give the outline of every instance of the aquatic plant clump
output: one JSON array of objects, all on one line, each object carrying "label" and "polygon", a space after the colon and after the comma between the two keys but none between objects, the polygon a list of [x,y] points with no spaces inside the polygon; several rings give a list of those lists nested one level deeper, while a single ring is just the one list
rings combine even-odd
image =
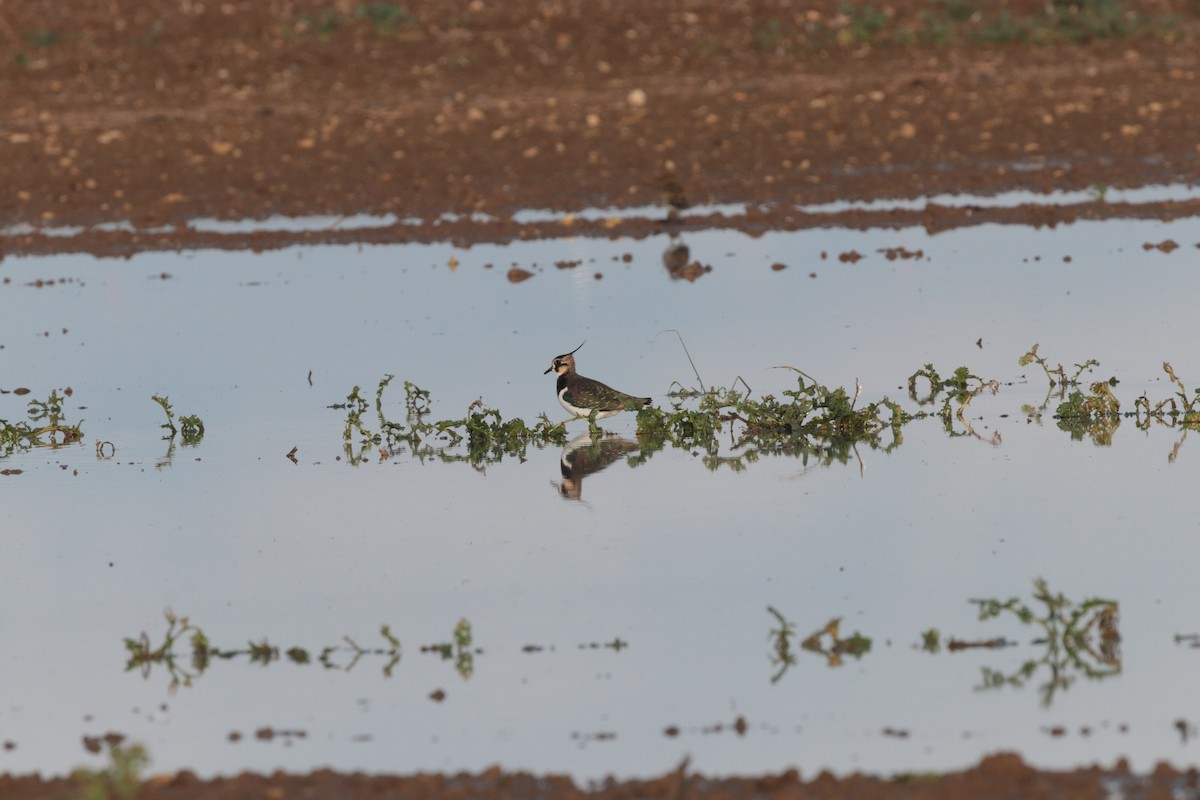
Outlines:
[{"label": "aquatic plant clump", "polygon": [[162,407],[167,418],[167,422],[159,426],[168,431],[164,439],[173,440],[178,432],[184,445],[193,445],[198,444],[205,434],[204,422],[196,415],[183,415],[179,417],[179,426],[175,426],[175,414],[167,396],[152,395],[151,399]]},{"label": "aquatic plant clump", "polygon": [[73,393],[69,387],[60,395],[58,389],[54,389],[45,400],[31,399],[28,404],[29,421],[20,420],[13,422],[0,418],[0,455],[9,455],[18,451],[26,451],[36,447],[53,447],[79,442],[82,438],[82,420],[72,425],[65,422],[63,407],[65,399]]},{"label": "aquatic plant clump", "polygon": [[[430,392],[404,381],[406,422],[402,423],[390,419],[384,410],[383,393],[395,376],[388,373],[378,384],[375,401],[378,428],[373,431],[362,417],[369,407],[356,385],[343,403],[329,406],[347,413],[343,435],[345,453],[350,464],[361,464],[367,446],[379,446],[383,455],[390,455],[405,445],[418,460],[435,457],[447,462],[464,461],[476,466],[500,461],[506,456],[523,458],[528,446],[564,445],[567,440],[565,423],[552,423],[544,413],[532,428],[519,418],[504,419],[498,410],[485,407],[481,398],[472,402],[463,418],[429,422],[426,418],[431,409]],[[466,456],[449,451],[464,442],[467,447]]]},{"label": "aquatic plant clump", "polygon": [[[1000,381],[979,376],[963,365],[947,373],[928,363],[907,377],[907,399],[918,407],[913,412],[887,397],[862,403],[862,387],[830,387],[792,366],[779,367],[795,374],[795,387],[757,397],[741,377],[727,387],[706,387],[697,373],[698,390],[673,381],[662,406],[646,405],[637,411],[636,440],[619,449],[627,465],[637,468],[668,447],[693,451],[708,469],[743,470],[763,456],[790,456],[820,466],[861,461],[860,447],[890,451],[903,443],[902,428],[917,420],[937,417],[950,437],[972,437],[994,446],[1002,443],[999,430],[993,430],[986,437],[976,433],[966,412],[980,395],[1000,393]],[[405,448],[419,461],[465,462],[476,468],[512,457],[524,460],[528,447],[568,446],[567,422],[553,422],[544,412],[532,427],[519,418],[508,418],[479,399],[471,403],[462,417],[430,421],[431,393],[405,380],[405,422],[390,419],[382,395],[395,376],[381,378],[375,394],[375,421],[366,419],[371,404],[356,385],[343,402],[329,407],[346,412],[343,434],[347,462],[361,464],[369,447],[378,447],[381,458],[390,458]],[[1046,399],[1039,407],[1022,406],[1030,421],[1038,421],[1057,396],[1054,416],[1058,427],[1078,440],[1088,437],[1097,445],[1110,444],[1123,416],[1136,416],[1142,428],[1154,422],[1191,429],[1200,425],[1200,388],[1190,394],[1169,363],[1162,364],[1177,390],[1174,396],[1155,403],[1145,396],[1136,399],[1134,412],[1122,412],[1115,378],[1090,383],[1086,392],[1078,386],[1083,376],[1101,364],[1093,358],[1073,365],[1073,369],[1049,361],[1035,344],[1017,360],[1021,366],[1038,365],[1048,384]],[[585,418],[596,457],[607,436],[594,418]],[[569,447],[582,453],[582,445],[575,441]]]}]

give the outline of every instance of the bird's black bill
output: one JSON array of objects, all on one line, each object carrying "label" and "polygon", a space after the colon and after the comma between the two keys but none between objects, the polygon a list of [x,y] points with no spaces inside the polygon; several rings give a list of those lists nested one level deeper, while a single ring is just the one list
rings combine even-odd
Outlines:
[{"label": "bird's black bill", "polygon": [[546,369],[543,374],[547,374],[548,373],[554,369],[554,367],[553,365],[550,367]]}]

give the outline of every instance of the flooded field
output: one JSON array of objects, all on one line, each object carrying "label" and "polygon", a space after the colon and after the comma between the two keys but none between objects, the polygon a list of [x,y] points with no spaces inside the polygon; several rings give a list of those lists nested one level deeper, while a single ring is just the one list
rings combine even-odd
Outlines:
[{"label": "flooded field", "polygon": [[[943,232],[827,228],[756,236],[717,230],[635,239],[556,238],[505,245],[300,246],[260,253],[201,250],[106,259],[83,255],[5,258],[0,264],[0,419],[15,423],[57,391],[64,426],[81,426],[77,443],[0,450],[6,557],[0,567],[5,644],[0,656],[0,771],[58,774],[101,762],[106,732],[146,746],[156,771],[189,768],[204,776],[250,769],[398,771],[524,769],[590,778],[659,775],[684,759],[710,775],[784,770],[888,773],[956,769],[1005,749],[1038,766],[1068,768],[1127,757],[1135,769],[1196,761],[1197,517],[1190,500],[1200,469],[1188,418],[1164,414],[1196,399],[1200,221],[1115,220],[1039,228],[992,224]],[[701,409],[701,388],[738,391],[713,438],[679,427],[648,437],[632,412],[601,421],[594,438],[585,419],[510,445],[471,447],[471,419],[562,422],[549,364],[583,341],[578,370],[673,412]],[[769,396],[793,406],[817,387],[878,413],[869,432],[755,430],[745,419]],[[1054,415],[1069,393],[1118,402],[1121,413],[1065,422]],[[973,376],[935,393],[928,377],[950,378],[960,366]],[[1058,385],[1036,361],[1019,362],[1035,343]]]}]

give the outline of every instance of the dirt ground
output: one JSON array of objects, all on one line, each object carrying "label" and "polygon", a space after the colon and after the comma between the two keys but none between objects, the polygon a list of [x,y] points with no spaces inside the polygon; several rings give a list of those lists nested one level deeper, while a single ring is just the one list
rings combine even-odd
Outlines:
[{"label": "dirt ground", "polygon": [[[725,225],[750,231],[823,225],[921,225],[937,230],[991,220],[1049,225],[1082,217],[1196,215],[1197,201],[1129,205],[1094,201],[1070,205],[803,213],[794,205],[959,193],[1104,189],[1196,180],[1200,175],[1200,6],[1187,0],[1132,3],[1105,28],[1079,27],[1094,7],[1061,0],[1001,0],[975,8],[967,0],[842,6],[835,0],[412,0],[400,3],[315,0],[0,0],[0,255],[73,251],[121,256],[144,248],[275,247],[298,241],[492,241],[563,234],[564,222],[520,223],[511,218],[517,210],[654,207],[654,212],[621,222],[574,219],[572,233],[643,236],[662,230],[670,204],[750,203],[751,213],[729,220],[705,212],[674,224],[681,228]],[[1114,781],[1138,796],[1167,797],[1182,786],[1196,793],[1196,775],[1160,770],[1136,780],[1123,769],[1035,772],[1014,755],[997,755],[962,773],[906,779],[783,775],[713,781],[687,771],[584,790],[565,779],[490,771],[476,776],[250,775],[205,782],[186,772],[149,780],[138,798],[500,797],[1103,798]],[[361,214],[392,215],[404,222],[361,231],[333,226],[298,233],[217,233],[192,229],[189,220]],[[3,800],[59,800],[78,791],[67,779],[2,776]],[[1028,25],[1023,36],[1004,42],[1004,20]]]},{"label": "dirt ground", "polygon": [[[728,225],[751,231],[819,225],[923,225],[937,230],[994,219],[1040,224],[1087,216],[1196,214],[1200,203],[1082,203],[1064,207],[966,208],[804,214],[793,207],[839,200],[925,196],[943,192],[990,193],[1021,188],[1044,192],[1192,181],[1200,168],[1200,7],[1188,0],[1098,3],[1094,0],[1003,0],[974,7],[971,0],[899,0],[891,5],[775,0],[416,0],[188,0],[152,4],[133,0],[0,0],[0,234],[0,254],[71,250],[119,254],[149,247],[273,247],[298,239],[335,241],[502,240],[562,234],[560,223],[513,223],[510,214],[521,209],[658,206],[663,211],[625,222],[575,220],[577,234],[646,236],[660,230],[669,199],[683,196],[690,204],[753,203],[752,213],[732,221],[701,212],[684,226]],[[393,215],[407,222],[359,232],[336,225],[297,234],[228,235],[190,229],[188,220],[355,214]],[[88,228],[76,237],[45,236],[42,230]],[[1125,8],[1096,22],[1094,8]],[[488,222],[439,216],[489,214]],[[1025,33],[1007,42],[1005,22]],[[90,229],[99,223],[125,223],[122,229]]]},{"label": "dirt ground", "polygon": [[[973,800],[1082,800],[1124,796],[1158,800],[1195,795],[1200,785],[1196,772],[1178,773],[1164,766],[1143,777],[1131,776],[1122,764],[1108,770],[1092,768],[1066,772],[1036,771],[1012,753],[990,756],[970,770],[938,776],[922,775],[887,779],[860,775],[836,778],[826,772],[804,781],[795,771],[758,777],[713,779],[682,769],[651,780],[610,781],[584,789],[565,777],[510,773],[494,768],[478,774],[390,776],[370,776],[320,770],[303,776],[277,773],[271,775],[243,774],[230,778],[205,781],[188,772],[149,778],[135,795],[138,800],[284,800],[288,798],[413,798],[520,798],[524,800],[565,800],[637,798],[736,800],[740,798],[775,798],[791,800],[948,800],[966,798]],[[0,797],[17,800],[57,800],[78,795],[79,785],[69,779],[46,780],[0,775]]]}]

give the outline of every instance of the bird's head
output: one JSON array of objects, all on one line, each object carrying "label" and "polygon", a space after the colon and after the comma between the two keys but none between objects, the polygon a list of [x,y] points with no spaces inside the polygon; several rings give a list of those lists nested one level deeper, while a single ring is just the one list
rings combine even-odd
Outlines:
[{"label": "bird's head", "polygon": [[573,354],[579,350],[587,340],[571,352],[554,357],[550,367],[542,374],[547,374],[552,371],[559,375],[575,372],[575,362]]}]

